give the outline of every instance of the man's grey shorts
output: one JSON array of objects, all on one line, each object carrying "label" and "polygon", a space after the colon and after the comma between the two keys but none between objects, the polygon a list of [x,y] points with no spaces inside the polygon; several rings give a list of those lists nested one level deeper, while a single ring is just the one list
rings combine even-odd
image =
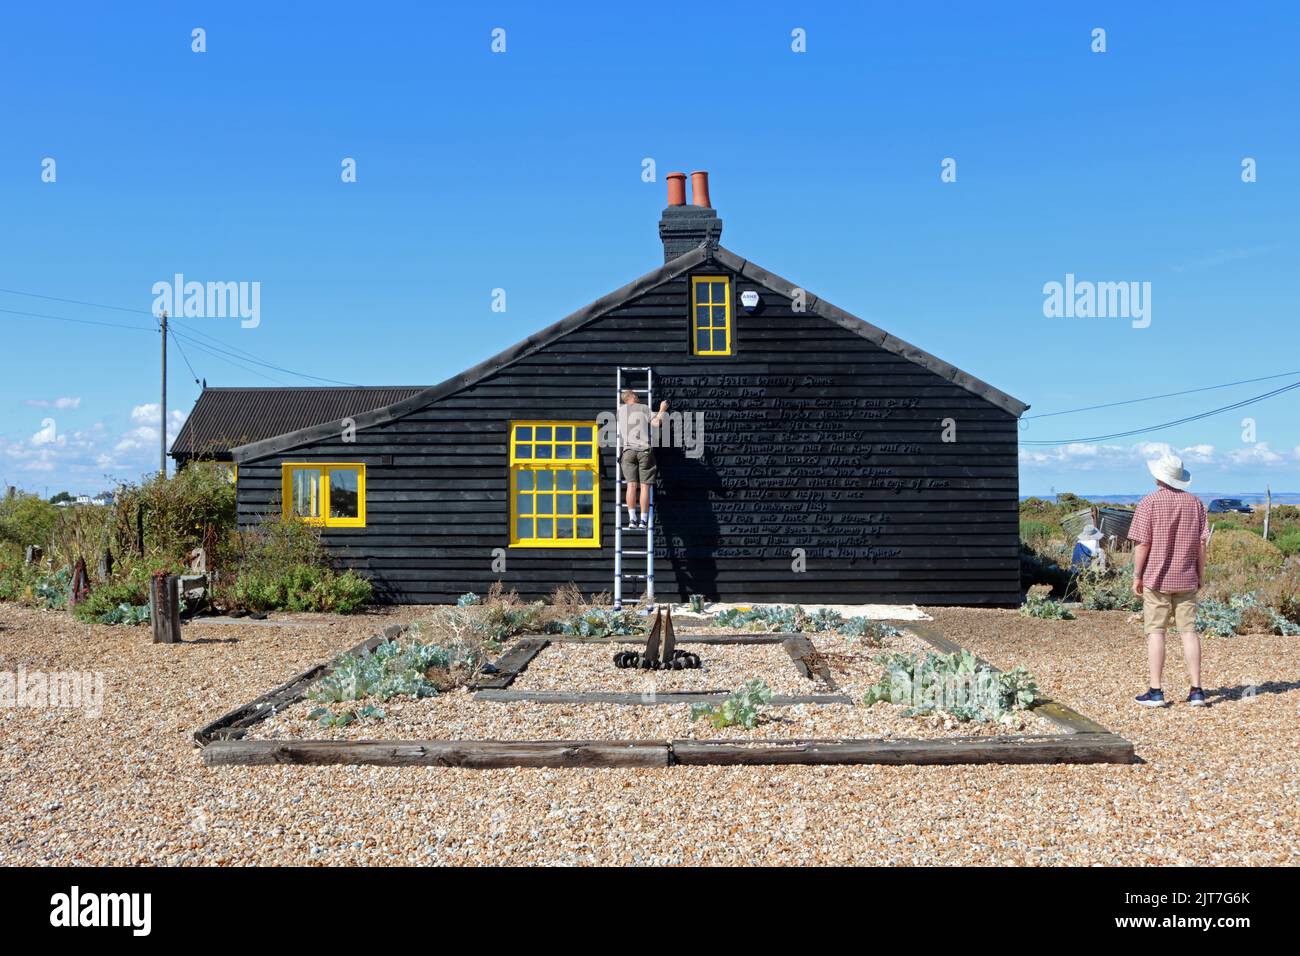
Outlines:
[{"label": "man's grey shorts", "polygon": [[653,452],[649,449],[625,449],[622,454],[620,464],[624,480],[628,482],[653,483],[657,480],[657,468]]}]

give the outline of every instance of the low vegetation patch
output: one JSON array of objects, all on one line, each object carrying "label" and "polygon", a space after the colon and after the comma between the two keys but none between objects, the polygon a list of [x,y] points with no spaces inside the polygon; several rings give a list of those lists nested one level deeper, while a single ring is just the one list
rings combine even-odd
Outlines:
[{"label": "low vegetation patch", "polygon": [[1260,600],[1253,591],[1242,595],[1234,595],[1225,601],[1209,598],[1198,601],[1196,624],[1197,630],[1215,636],[1226,637],[1249,633],[1269,633],[1287,636],[1300,636],[1300,626],[1277,610]]},{"label": "low vegetation patch", "polygon": [[746,729],[754,729],[763,711],[772,698],[772,689],[761,679],[748,680],[727,698],[715,705],[703,703],[692,705],[690,712],[692,721],[707,718],[714,727],[719,729],[731,726],[740,726]]},{"label": "low vegetation patch", "polygon": [[1111,610],[1138,611],[1142,610],[1142,598],[1133,593],[1133,566],[1129,563],[1102,569],[1080,569],[1073,578],[1073,588],[1083,607],[1088,610]]},{"label": "low vegetation patch", "polygon": [[749,629],[773,633],[778,632],[820,633],[835,632],[863,638],[867,644],[879,644],[884,636],[897,635],[898,631],[890,625],[865,617],[845,617],[832,609],[822,608],[810,613],[798,604],[790,606],[762,606],[751,608],[734,608],[721,611],[714,616],[713,623],[719,626],[740,629]]},{"label": "low vegetation patch", "polygon": [[1041,619],[1070,620],[1074,619],[1074,615],[1058,601],[1050,598],[1051,588],[1043,583],[1029,587],[1025,601],[1020,609],[1020,613],[1024,616]]},{"label": "low vegetation patch", "polygon": [[592,638],[641,634],[646,630],[646,621],[634,612],[626,610],[617,611],[607,608],[597,608],[593,607],[582,612],[550,621],[546,626],[546,632],[550,633]]},{"label": "low vegetation patch", "polygon": [[906,716],[924,716],[941,712],[963,722],[1012,722],[1014,712],[1029,708],[1040,694],[1033,676],[1022,665],[1009,672],[999,672],[970,653],[964,652],[942,655],[931,652],[920,654],[895,653],[882,656],[878,659],[885,669],[881,680],[866,692],[863,703],[867,706],[883,701],[906,706]]}]

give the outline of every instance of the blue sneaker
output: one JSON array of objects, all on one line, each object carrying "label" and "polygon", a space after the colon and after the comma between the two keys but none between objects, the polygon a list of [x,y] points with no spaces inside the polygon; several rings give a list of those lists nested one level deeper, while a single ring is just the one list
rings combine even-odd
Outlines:
[{"label": "blue sneaker", "polygon": [[1187,702],[1190,706],[1197,707],[1204,707],[1208,705],[1203,690],[1199,687],[1192,687],[1187,698]]},{"label": "blue sneaker", "polygon": [[1149,707],[1163,707],[1167,705],[1163,692],[1159,689],[1149,688],[1147,692],[1136,697],[1135,700],[1139,705]]}]

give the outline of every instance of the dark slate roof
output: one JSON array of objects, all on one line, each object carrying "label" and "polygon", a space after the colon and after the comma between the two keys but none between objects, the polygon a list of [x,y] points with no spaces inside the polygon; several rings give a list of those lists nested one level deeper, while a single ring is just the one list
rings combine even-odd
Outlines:
[{"label": "dark slate roof", "polygon": [[424,386],[348,387],[209,387],[204,389],[172,445],[170,454],[175,458],[201,458],[228,461],[235,446],[263,440],[309,427],[360,415],[402,400],[425,390]]},{"label": "dark slate roof", "polygon": [[[459,392],[512,363],[535,352],[666,281],[683,274],[706,262],[717,262],[750,281],[788,298],[800,287],[719,246],[701,246],[674,259],[479,364],[446,381],[369,412],[352,416],[358,429],[383,425],[404,417],[434,401]],[[807,311],[831,321],[923,367],[1017,417],[1030,406],[946,362],[803,290]],[[233,450],[234,462],[251,461],[322,440],[336,433],[340,423],[332,421],[260,440],[254,440]]]}]

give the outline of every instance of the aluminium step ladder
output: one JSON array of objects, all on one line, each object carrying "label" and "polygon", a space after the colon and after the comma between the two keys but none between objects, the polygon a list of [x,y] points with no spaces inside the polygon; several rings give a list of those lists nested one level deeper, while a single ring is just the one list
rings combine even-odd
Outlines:
[{"label": "aluminium step ladder", "polygon": [[[623,580],[644,581],[644,603],[640,609],[642,613],[651,613],[655,607],[654,584],[654,486],[649,485],[650,505],[646,517],[646,528],[624,527],[626,484],[622,474],[621,461],[624,448],[624,436],[616,426],[615,455],[615,500],[614,504],[615,532],[613,609],[617,611],[623,608]],[[653,371],[651,367],[620,367],[616,371],[615,408],[621,408],[623,391],[629,388],[643,398],[649,414],[653,419]],[[645,558],[645,574],[624,572],[624,556]],[[636,535],[645,534],[642,548],[624,548],[624,532]],[[644,373],[644,388],[636,388],[629,384],[625,385],[624,373]],[[650,426],[647,422],[647,438],[650,438]]]}]

